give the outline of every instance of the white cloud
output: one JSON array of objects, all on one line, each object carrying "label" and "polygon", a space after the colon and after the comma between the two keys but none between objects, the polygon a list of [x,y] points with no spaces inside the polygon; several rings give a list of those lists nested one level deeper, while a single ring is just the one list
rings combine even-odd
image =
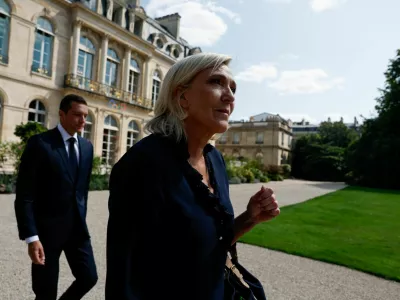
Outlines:
[{"label": "white cloud", "polygon": [[321,93],[334,88],[340,88],[344,82],[344,79],[339,77],[335,78],[330,78],[324,70],[320,69],[303,69],[305,70],[285,71],[282,72],[279,79],[269,84],[269,87],[278,91],[281,95],[290,94],[310,94]]},{"label": "white cloud", "polygon": [[347,2],[347,0],[310,0],[310,5],[312,9],[316,12],[322,12],[331,9],[335,8]]},{"label": "white cloud", "polygon": [[265,62],[264,62],[257,65],[253,65],[249,67],[243,71],[239,72],[235,77],[238,81],[239,80],[250,82],[255,82],[260,83],[266,79],[272,79],[276,78],[278,73],[277,69],[273,64]]},{"label": "white cloud", "polygon": [[214,12],[223,14],[224,15],[228,17],[234,22],[237,24],[239,24],[241,23],[241,19],[239,15],[240,14],[235,13],[232,11],[226,8],[221,6],[217,6],[215,2],[208,2],[206,6],[209,9]]},{"label": "white cloud", "polygon": [[292,0],[265,0],[265,2],[276,3],[282,3],[287,4],[292,2]]},{"label": "white cloud", "polygon": [[180,32],[181,36],[192,44],[198,46],[211,46],[214,44],[226,33],[228,26],[222,17],[227,17],[237,24],[241,23],[240,16],[227,8],[217,5],[216,2],[201,0],[150,0],[150,1],[146,8],[146,12],[153,17],[159,17],[170,14],[177,13],[181,14],[181,24]]},{"label": "white cloud", "polygon": [[[335,8],[347,2],[349,0],[308,0],[309,4],[313,11],[318,12],[322,12],[331,9]],[[293,0],[263,0],[268,3],[289,4],[293,2]]]},{"label": "white cloud", "polygon": [[280,58],[284,60],[295,60],[299,59],[299,55],[298,55],[291,53],[286,53],[281,55],[280,54]]}]

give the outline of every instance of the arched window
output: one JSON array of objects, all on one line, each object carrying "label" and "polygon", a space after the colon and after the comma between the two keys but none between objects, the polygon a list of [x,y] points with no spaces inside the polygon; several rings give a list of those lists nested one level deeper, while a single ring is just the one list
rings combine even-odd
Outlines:
[{"label": "arched window", "polygon": [[28,121],[32,122],[36,122],[41,124],[45,127],[46,111],[45,107],[43,104],[40,100],[34,100],[30,102],[29,107]]},{"label": "arched window", "polygon": [[127,141],[127,151],[136,143],[139,137],[140,131],[138,124],[134,121],[131,121],[128,126]]},{"label": "arched window", "polygon": [[87,37],[83,36],[80,39],[79,53],[78,60],[78,66],[77,73],[78,75],[91,80],[92,79],[93,63],[96,50],[92,42]]},{"label": "arched window", "polygon": [[106,75],[105,76],[106,80],[106,84],[115,87],[117,86],[118,72],[118,68],[120,60],[116,52],[112,49],[108,49],[107,54],[107,55]]},{"label": "arched window", "polygon": [[10,7],[7,2],[4,1],[6,0],[0,0],[0,63],[8,64],[8,49],[10,29]]},{"label": "arched window", "polygon": [[139,92],[140,72],[140,68],[136,60],[135,59],[131,59],[130,65],[129,78],[128,91],[133,94],[133,99],[135,100]]},{"label": "arched window", "polygon": [[154,107],[156,101],[157,101],[160,89],[161,82],[161,78],[160,73],[157,69],[153,74],[153,78],[152,95],[152,106]]},{"label": "arched window", "polygon": [[51,77],[51,64],[53,47],[54,39],[54,33],[52,24],[47,19],[40,17],[37,21],[36,27],[33,60],[32,71],[46,75]]},{"label": "arched window", "polygon": [[82,133],[82,137],[86,138],[88,140],[92,141],[92,135],[93,123],[93,119],[91,113],[89,113],[86,118],[85,122],[85,126],[84,129]]},{"label": "arched window", "polygon": [[109,166],[113,165],[116,161],[117,157],[118,135],[119,129],[118,124],[115,118],[108,114],[104,121],[103,141],[102,154],[102,160],[103,164]]}]

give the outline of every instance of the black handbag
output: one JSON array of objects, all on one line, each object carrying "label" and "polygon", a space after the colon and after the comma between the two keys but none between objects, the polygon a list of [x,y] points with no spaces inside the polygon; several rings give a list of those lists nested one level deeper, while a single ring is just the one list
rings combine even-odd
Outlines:
[{"label": "black handbag", "polygon": [[236,244],[234,244],[229,251],[227,259],[225,268],[224,289],[224,300],[267,300],[263,287],[260,281],[253,275],[242,266],[239,262],[237,253]]}]

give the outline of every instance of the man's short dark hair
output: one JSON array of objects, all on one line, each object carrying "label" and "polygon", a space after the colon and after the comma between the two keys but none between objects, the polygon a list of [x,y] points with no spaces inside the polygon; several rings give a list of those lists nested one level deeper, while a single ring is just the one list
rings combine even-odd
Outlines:
[{"label": "man's short dark hair", "polygon": [[66,96],[61,100],[60,107],[59,109],[63,111],[64,113],[68,113],[72,106],[72,102],[77,102],[75,103],[83,104],[87,106],[87,102],[85,101],[83,97],[74,94],[70,94]]}]

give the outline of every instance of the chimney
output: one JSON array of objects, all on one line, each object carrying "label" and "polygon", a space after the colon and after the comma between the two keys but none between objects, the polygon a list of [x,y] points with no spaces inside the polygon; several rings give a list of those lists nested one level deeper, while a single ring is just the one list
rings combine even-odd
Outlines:
[{"label": "chimney", "polygon": [[180,21],[181,17],[178,13],[174,13],[176,14],[169,15],[155,19],[159,24],[163,26],[177,39],[179,38]]}]

